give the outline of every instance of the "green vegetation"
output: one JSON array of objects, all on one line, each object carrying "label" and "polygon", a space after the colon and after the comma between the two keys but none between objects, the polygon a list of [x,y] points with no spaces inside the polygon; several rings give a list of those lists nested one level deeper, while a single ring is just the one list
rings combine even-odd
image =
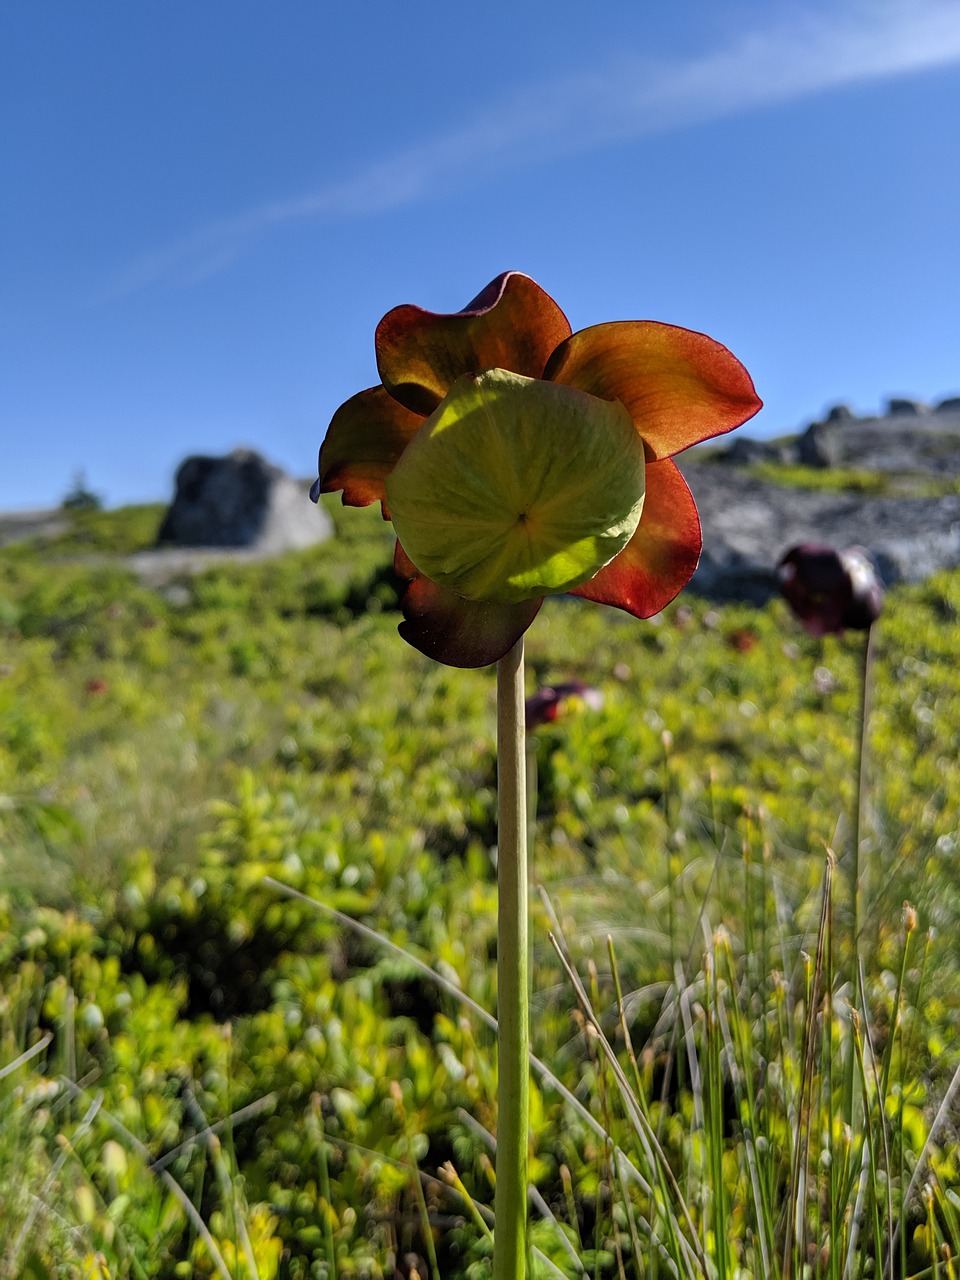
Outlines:
[{"label": "green vegetation", "polygon": [[809,489],[833,493],[847,493],[873,497],[888,496],[920,497],[933,498],[957,493],[960,482],[955,475],[937,476],[928,472],[896,473],[845,467],[814,468],[797,463],[756,463],[749,468],[750,473],[759,479],[790,488]]},{"label": "green vegetation", "polygon": [[810,489],[834,493],[852,493],[867,496],[883,496],[892,491],[894,477],[886,473],[862,469],[833,467],[827,468],[814,468],[800,464],[768,462],[755,464],[750,467],[750,473],[767,482],[793,488]]},{"label": "green vegetation", "polygon": [[[76,513],[73,534],[0,550],[0,1274],[40,1277],[481,1277],[487,1274],[495,1100],[495,683],[492,671],[459,672],[433,665],[399,641],[389,532],[375,512],[332,509],[341,536],[315,551],[141,586],[120,557],[150,545],[158,509]],[[894,592],[879,625],[867,821],[862,990],[852,959],[846,870],[855,784],[862,639],[805,638],[782,606],[716,608],[689,595],[648,624],[566,599],[549,601],[526,639],[532,681],[584,679],[604,690],[606,704],[537,731],[538,817],[533,856],[533,1039],[532,1160],[535,1276],[765,1276],[823,1277],[954,1275],[960,1246],[960,1184],[952,1087],[960,1058],[958,803],[960,792],[960,574]]]}]

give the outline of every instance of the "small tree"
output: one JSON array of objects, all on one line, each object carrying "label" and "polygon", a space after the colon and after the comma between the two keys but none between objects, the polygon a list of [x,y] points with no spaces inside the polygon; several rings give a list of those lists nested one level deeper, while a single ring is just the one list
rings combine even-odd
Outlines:
[{"label": "small tree", "polygon": [[81,468],[74,475],[72,487],[62,500],[61,509],[75,511],[100,511],[103,505],[101,497],[87,488],[85,473]]}]

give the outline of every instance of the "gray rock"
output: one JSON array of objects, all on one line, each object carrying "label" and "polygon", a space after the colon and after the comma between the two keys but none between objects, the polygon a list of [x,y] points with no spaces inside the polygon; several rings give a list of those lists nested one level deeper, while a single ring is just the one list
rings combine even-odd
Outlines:
[{"label": "gray rock", "polygon": [[759,463],[785,462],[789,460],[789,451],[782,445],[774,441],[757,440],[748,436],[742,436],[735,439],[721,457],[722,461],[731,465],[747,466]]},{"label": "gray rock", "polygon": [[928,407],[920,401],[903,398],[889,398],[888,403],[888,416],[918,416],[928,412]]},{"label": "gray rock", "polygon": [[0,514],[0,546],[31,539],[37,537],[52,538],[68,530],[71,524],[70,518],[60,509],[43,509],[33,511],[13,512]]},{"label": "gray rock", "polygon": [[914,415],[902,415],[889,418],[860,419],[845,425],[836,442],[834,465],[898,474],[919,473],[938,475],[960,475],[960,413],[945,413]]},{"label": "gray rock", "polygon": [[846,422],[854,420],[855,416],[848,405],[842,403],[833,406],[829,409],[825,420],[827,423]]},{"label": "gray rock", "polygon": [[815,422],[798,439],[796,445],[797,460],[805,465],[821,469],[839,465],[844,449],[839,422],[835,420],[827,423]]},{"label": "gray rock", "polygon": [[158,535],[159,547],[247,549],[263,556],[311,546],[329,537],[333,530],[327,512],[310,502],[307,488],[249,449],[237,449],[225,457],[190,456],[177,469],[175,498],[164,517]]},{"label": "gray rock", "polygon": [[777,592],[775,567],[784,552],[797,543],[814,541],[838,547],[861,545],[873,556],[886,583],[917,582],[939,570],[960,566],[960,495],[932,498],[875,498],[791,489],[769,484],[735,469],[704,463],[682,463],[682,468],[698,504],[704,536],[703,554],[691,588],[716,599],[745,599],[761,603]]},{"label": "gray rock", "polygon": [[[785,459],[815,468],[841,467],[890,473],[897,476],[960,475],[960,396],[940,402],[935,411],[906,410],[878,417],[858,418],[839,413],[840,405],[830,411],[827,421],[812,423],[791,447],[781,446]],[[718,459],[735,465],[767,460],[754,452],[755,444],[764,442],[735,441]]]}]

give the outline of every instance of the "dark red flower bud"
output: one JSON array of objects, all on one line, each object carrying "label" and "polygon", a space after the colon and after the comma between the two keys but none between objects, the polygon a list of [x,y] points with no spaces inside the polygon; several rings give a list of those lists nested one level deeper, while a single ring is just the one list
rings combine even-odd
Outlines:
[{"label": "dark red flower bud", "polygon": [[882,610],[883,588],[875,567],[867,552],[857,546],[839,551],[829,546],[809,543],[791,548],[779,562],[778,575],[782,593],[801,624],[812,635],[840,634],[847,629],[868,630]]}]

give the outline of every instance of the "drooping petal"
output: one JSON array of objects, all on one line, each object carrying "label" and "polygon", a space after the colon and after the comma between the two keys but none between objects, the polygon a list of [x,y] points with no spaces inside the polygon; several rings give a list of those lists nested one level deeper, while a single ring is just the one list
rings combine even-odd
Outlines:
[{"label": "drooping petal", "polygon": [[458,377],[497,367],[539,379],[552,352],[572,332],[568,320],[553,299],[529,277],[517,272],[502,273],[460,312],[449,314],[434,313],[413,305],[395,307],[381,320],[376,333],[377,364],[384,386],[401,404],[424,416],[432,412]]},{"label": "drooping petal", "polygon": [[640,618],[650,617],[668,604],[688,582],[697,565],[702,544],[700,523],[694,499],[676,465],[669,458],[647,464],[645,505],[637,531],[624,549],[592,579],[569,594],[621,608]]},{"label": "drooping petal", "polygon": [[648,448],[648,456],[658,459],[668,457],[698,442],[733,430],[754,415],[762,405],[745,368],[725,347],[701,333],[652,321],[630,321],[601,324],[576,332],[557,349],[548,364],[543,377],[574,386],[602,398],[619,400],[631,415]]},{"label": "drooping petal", "polygon": [[428,657],[454,667],[475,668],[490,665],[505,655],[531,624],[542,604],[542,598],[507,604],[470,601],[428,579],[417,570],[398,541],[395,554],[395,568],[398,575],[409,583],[401,602],[404,620],[399,627],[400,636]]},{"label": "drooping petal", "polygon": [[379,386],[361,392],[347,400],[335,413],[320,450],[318,492],[343,491],[342,501],[345,505],[364,506],[385,499],[384,482],[409,442],[419,429],[425,419],[407,410]]}]

